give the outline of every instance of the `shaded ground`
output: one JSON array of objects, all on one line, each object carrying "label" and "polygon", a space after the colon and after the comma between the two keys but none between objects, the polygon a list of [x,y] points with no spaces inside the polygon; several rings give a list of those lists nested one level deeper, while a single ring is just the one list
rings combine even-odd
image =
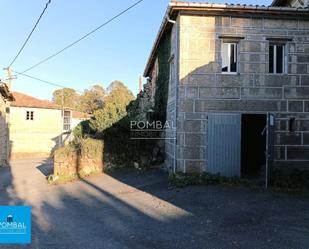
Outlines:
[{"label": "shaded ground", "polygon": [[168,186],[165,173],[158,171],[140,172],[119,172],[114,174],[95,177],[90,179],[61,186],[48,186],[45,181],[45,175],[51,170],[51,162],[42,160],[26,160],[13,162],[11,168],[0,168],[0,205],[29,205],[33,206],[32,222],[33,226],[31,245],[17,246],[0,245],[0,248],[63,248],[67,249],[106,248],[161,248],[282,248],[309,248],[309,197],[304,195],[296,195],[258,191],[237,187],[211,186],[207,187],[201,186],[190,187],[178,190],[170,190]]}]

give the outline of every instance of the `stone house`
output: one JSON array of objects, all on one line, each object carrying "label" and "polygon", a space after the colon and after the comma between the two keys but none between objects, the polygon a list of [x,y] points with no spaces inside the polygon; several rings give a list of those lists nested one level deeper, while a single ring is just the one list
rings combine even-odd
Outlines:
[{"label": "stone house", "polygon": [[64,144],[69,139],[72,129],[80,122],[89,118],[88,114],[85,114],[71,110],[66,108],[62,111],[62,107],[46,100],[41,100],[18,92],[14,92],[15,101],[11,102],[10,113],[10,140],[11,158],[25,158],[46,157],[50,156],[53,151]]},{"label": "stone house", "polygon": [[[173,129],[166,130],[166,143],[166,164],[169,170],[175,172],[207,172],[230,176],[265,177],[266,183],[273,168],[290,169],[309,169],[309,12],[307,8],[282,7],[283,1],[274,1],[274,6],[268,7],[263,6],[216,4],[171,1],[152,49],[144,74],[148,79],[148,88],[157,90],[164,85],[168,86],[166,111],[167,121],[173,124]],[[161,71],[168,72],[168,79],[163,83],[158,81]],[[168,47],[163,57],[161,52],[163,47]]]},{"label": "stone house", "polygon": [[5,83],[0,81],[0,167],[8,165],[9,157],[9,138],[8,115],[8,111],[9,101],[13,101],[15,99],[14,98],[8,87]]}]

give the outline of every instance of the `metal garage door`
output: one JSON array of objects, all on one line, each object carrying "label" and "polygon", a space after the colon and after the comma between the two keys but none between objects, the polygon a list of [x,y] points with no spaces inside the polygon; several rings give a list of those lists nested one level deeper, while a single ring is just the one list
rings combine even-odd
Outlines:
[{"label": "metal garage door", "polygon": [[212,113],[208,115],[208,153],[206,171],[215,174],[220,173],[220,175],[229,177],[236,176],[240,176],[241,172],[241,114],[230,114]]}]

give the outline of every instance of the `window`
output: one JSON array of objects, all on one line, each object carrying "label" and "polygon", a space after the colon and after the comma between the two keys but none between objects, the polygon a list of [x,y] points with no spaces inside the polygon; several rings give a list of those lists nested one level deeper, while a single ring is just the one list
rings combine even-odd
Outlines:
[{"label": "window", "polygon": [[63,130],[66,131],[70,131],[71,127],[71,111],[64,110],[66,111],[64,111],[63,120]]},{"label": "window", "polygon": [[237,50],[238,44],[236,43],[227,43],[223,42],[222,47],[222,72],[225,73],[236,73],[237,71]]},{"label": "window", "polygon": [[34,112],[32,111],[26,111],[26,120],[34,120]]},{"label": "window", "polygon": [[285,46],[281,44],[282,45],[277,45],[271,44],[269,47],[269,73],[278,74],[283,74],[285,71],[284,63],[285,57],[284,48]]}]

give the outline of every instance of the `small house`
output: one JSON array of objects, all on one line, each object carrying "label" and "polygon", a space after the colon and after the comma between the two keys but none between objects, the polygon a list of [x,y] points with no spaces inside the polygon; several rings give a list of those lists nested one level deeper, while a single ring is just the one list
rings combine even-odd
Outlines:
[{"label": "small house", "polygon": [[161,87],[167,87],[166,102],[167,122],[172,123],[173,129],[167,130],[165,147],[167,168],[172,172],[207,172],[229,176],[265,177],[266,183],[274,168],[287,169],[309,169],[309,10],[303,6],[293,5],[292,1],[274,1],[273,6],[240,5],[228,4],[213,4],[202,2],[185,2],[171,1],[169,5],[150,55],[144,74],[148,79],[147,88],[157,91]]},{"label": "small house", "polygon": [[49,101],[35,98],[19,92],[14,92],[15,101],[11,102],[10,111],[10,142],[11,158],[33,158],[46,157],[50,156],[53,151],[64,144],[68,139],[73,128],[80,122],[89,118],[87,114],[80,113],[53,103]]}]

